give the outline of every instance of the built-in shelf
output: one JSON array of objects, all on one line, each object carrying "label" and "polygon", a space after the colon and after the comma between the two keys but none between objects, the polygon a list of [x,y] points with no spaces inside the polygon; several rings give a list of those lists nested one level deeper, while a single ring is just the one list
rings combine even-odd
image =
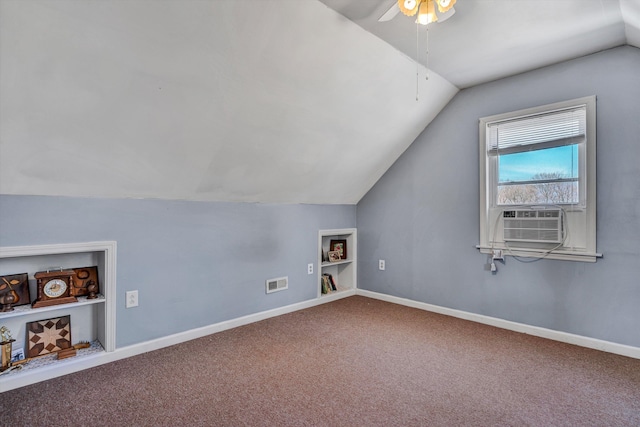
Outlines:
[{"label": "built-in shelf", "polygon": [[89,348],[78,349],[75,357],[59,360],[56,354],[51,354],[39,357],[28,362],[18,365],[1,375],[0,380],[7,380],[34,372],[48,370],[54,370],[66,366],[71,366],[79,362],[84,361],[93,356],[99,355],[106,352],[99,341],[96,340],[91,342]]},{"label": "built-in shelf", "polygon": [[352,263],[354,261],[350,259],[346,259],[348,260],[343,260],[331,262],[323,262],[321,265],[322,268],[326,267],[339,265],[344,264]]},{"label": "built-in shelf", "polygon": [[0,312],[0,322],[7,318],[29,315],[35,313],[39,315],[49,311],[62,310],[66,308],[71,309],[86,305],[99,304],[103,304],[107,301],[104,295],[97,295],[95,299],[89,299],[85,296],[77,297],[78,301],[71,303],[38,308],[32,308],[31,305],[22,305],[13,307],[13,311],[5,312]]},{"label": "built-in shelf", "polygon": [[13,310],[0,313],[0,326],[6,326],[15,340],[12,344],[13,350],[22,349],[26,355],[26,326],[28,322],[69,315],[71,320],[71,331],[72,345],[81,342],[91,342],[90,348],[78,350],[77,356],[59,360],[55,354],[34,358],[22,364],[18,368],[0,374],[0,392],[46,380],[61,375],[90,367],[98,363],[99,355],[115,351],[115,313],[116,241],[111,241],[99,242],[77,243],[13,247],[0,247],[0,275],[28,273],[31,301],[35,299],[36,293],[35,272],[44,271],[53,266],[60,266],[66,268],[80,268],[88,266],[98,266],[99,294],[95,299],[89,299],[85,296],[79,296],[77,302],[34,308],[29,304],[15,306]]},{"label": "built-in shelf", "polygon": [[[320,230],[318,237],[318,265],[320,266],[318,273],[317,287],[318,291],[318,297],[326,297],[346,292],[354,292],[357,287],[357,231],[354,227],[347,229]],[[346,240],[347,258],[332,262],[325,261],[332,240]],[[323,274],[329,274],[333,277],[337,287],[337,291],[330,292],[326,294],[322,293],[322,278]]]}]

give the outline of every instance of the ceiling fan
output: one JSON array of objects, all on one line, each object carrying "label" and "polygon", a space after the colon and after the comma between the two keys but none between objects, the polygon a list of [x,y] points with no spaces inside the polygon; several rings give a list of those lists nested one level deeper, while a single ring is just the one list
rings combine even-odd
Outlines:
[{"label": "ceiling fan", "polygon": [[[413,16],[417,14],[417,22],[424,25],[434,22],[442,22],[451,17],[455,12],[454,5],[457,0],[398,0],[377,20],[380,22],[385,22],[394,18],[400,11],[407,16]],[[435,12],[437,8],[438,13]]]},{"label": "ceiling fan", "polygon": [[[426,25],[436,22],[442,22],[451,17],[455,12],[454,6],[457,0],[394,0],[394,4],[377,20],[383,22],[393,19],[400,11],[407,16],[413,16],[417,14],[416,21],[416,101],[419,101],[419,77],[420,71],[417,58],[418,58],[419,44],[418,39],[419,33],[417,24]],[[429,69],[428,28],[427,26],[427,45],[426,68]],[[426,79],[429,80],[429,74],[427,70]]]}]

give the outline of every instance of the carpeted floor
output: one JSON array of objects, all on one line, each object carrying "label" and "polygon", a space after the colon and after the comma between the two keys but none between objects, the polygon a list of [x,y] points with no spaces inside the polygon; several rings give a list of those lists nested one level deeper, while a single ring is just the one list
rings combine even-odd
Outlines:
[{"label": "carpeted floor", "polygon": [[4,426],[182,426],[628,426],[640,426],[640,360],[599,352],[362,297],[356,296],[267,320],[1,394],[0,399],[0,424]]}]

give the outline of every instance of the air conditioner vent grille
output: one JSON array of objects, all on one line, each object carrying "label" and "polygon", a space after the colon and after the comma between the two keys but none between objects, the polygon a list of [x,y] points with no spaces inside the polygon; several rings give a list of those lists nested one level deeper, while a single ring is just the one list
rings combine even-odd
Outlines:
[{"label": "air conditioner vent grille", "polygon": [[548,243],[561,243],[563,239],[562,209],[539,209],[533,208],[531,209],[519,209],[505,210],[502,215],[503,229],[503,237],[505,241],[537,242]]}]

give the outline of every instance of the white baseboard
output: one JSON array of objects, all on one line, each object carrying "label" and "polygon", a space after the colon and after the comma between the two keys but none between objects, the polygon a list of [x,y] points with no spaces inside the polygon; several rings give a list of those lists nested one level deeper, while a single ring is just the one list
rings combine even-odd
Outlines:
[{"label": "white baseboard", "polygon": [[620,355],[637,359],[640,359],[640,348],[582,336],[525,324],[444,307],[393,296],[365,290],[357,289],[356,294],[367,297],[381,300],[423,310],[437,313],[517,332],[584,347]]},{"label": "white baseboard", "polygon": [[203,327],[190,330],[118,349],[111,354],[116,353],[118,357],[114,360],[120,359],[178,344],[205,336],[242,326],[270,318],[290,313],[330,302],[356,294],[355,290],[346,291],[322,296],[322,297],[293,304],[221,322]]},{"label": "white baseboard", "polygon": [[323,304],[343,298],[355,295],[356,291],[352,289],[289,305],[229,320],[144,342],[120,348],[113,351],[100,353],[77,359],[73,358],[65,359],[56,364],[30,371],[12,373],[6,376],[0,376],[0,393],[50,379],[76,372],[162,348],[178,344],[205,336],[241,326]]},{"label": "white baseboard", "polygon": [[640,359],[640,348],[533,326],[416,301],[360,289],[326,295],[321,297],[233,319],[117,349],[111,352],[106,352],[80,359],[66,359],[55,365],[36,370],[0,378],[0,393],[46,380],[148,352],[263,320],[323,304],[354,295],[359,295],[476,322],[531,335],[634,358]]}]

